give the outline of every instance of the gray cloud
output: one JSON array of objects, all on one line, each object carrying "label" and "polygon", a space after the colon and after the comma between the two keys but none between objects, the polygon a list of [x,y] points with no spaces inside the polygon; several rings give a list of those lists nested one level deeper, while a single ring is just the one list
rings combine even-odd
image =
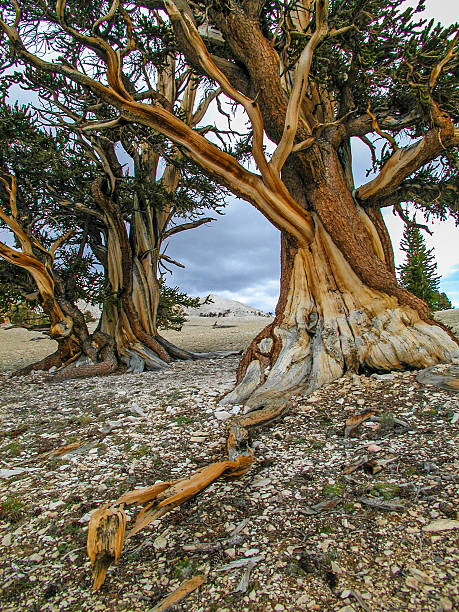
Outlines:
[{"label": "gray cloud", "polygon": [[280,261],[280,233],[256,210],[249,204],[233,199],[225,210],[225,216],[213,215],[217,221],[196,229],[183,232],[170,239],[167,254],[185,265],[184,270],[174,267],[174,275],[167,280],[168,285],[177,285],[189,294],[202,296],[212,292],[229,298],[247,302],[251,305],[264,310],[273,312],[279,291]]}]

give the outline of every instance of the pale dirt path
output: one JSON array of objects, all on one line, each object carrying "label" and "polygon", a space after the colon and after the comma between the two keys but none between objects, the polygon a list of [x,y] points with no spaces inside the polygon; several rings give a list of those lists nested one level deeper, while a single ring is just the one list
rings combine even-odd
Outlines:
[{"label": "pale dirt path", "polygon": [[[192,316],[184,326],[181,332],[170,330],[164,330],[160,333],[170,341],[185,349],[201,352],[216,350],[244,350],[256,334],[264,328],[272,319],[268,317],[240,317],[210,318]],[[8,330],[0,326],[0,371],[8,371],[18,369],[45,357],[55,351],[58,344],[42,333],[29,331],[18,328]],[[214,322],[223,327],[213,328]]]}]

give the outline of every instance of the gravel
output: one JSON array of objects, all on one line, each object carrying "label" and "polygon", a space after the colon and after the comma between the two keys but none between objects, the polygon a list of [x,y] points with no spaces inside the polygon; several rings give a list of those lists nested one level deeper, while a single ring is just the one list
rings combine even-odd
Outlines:
[{"label": "gravel", "polygon": [[[206,361],[174,363],[167,372],[121,375],[49,384],[40,373],[17,380],[0,374],[2,436],[0,448],[0,608],[11,610],[148,610],[192,576],[206,573],[207,581],[176,608],[195,611],[272,610],[453,610],[458,604],[457,437],[458,394],[419,385],[411,372],[376,378],[352,375],[333,382],[308,397],[296,396],[290,400],[288,415],[275,424],[252,433],[257,460],[250,472],[238,481],[216,483],[192,501],[155,522],[128,542],[118,565],[111,568],[101,592],[90,593],[91,577],[84,546],[90,512],[126,491],[162,480],[189,475],[195,470],[225,456],[226,424],[215,416],[220,395],[233,386],[237,357]],[[371,408],[376,413],[344,438],[346,419]],[[365,466],[364,457],[378,460],[385,467],[374,476]],[[350,473],[346,467],[360,465]]]}]

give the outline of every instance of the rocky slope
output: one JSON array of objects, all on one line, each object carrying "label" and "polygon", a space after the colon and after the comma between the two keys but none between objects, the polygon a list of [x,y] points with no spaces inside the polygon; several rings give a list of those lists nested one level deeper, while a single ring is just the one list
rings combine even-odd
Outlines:
[{"label": "rocky slope", "polygon": [[457,309],[452,309],[441,311],[434,313],[434,318],[441,322],[445,325],[449,327],[458,338],[459,336],[459,308]]},{"label": "rocky slope", "polygon": [[231,317],[264,316],[268,316],[267,314],[257,309],[237,301],[221,297],[215,294],[210,294],[209,297],[211,302],[207,304],[203,303],[206,298],[201,298],[201,304],[199,308],[187,309],[187,313],[192,316],[221,316],[223,315]]}]

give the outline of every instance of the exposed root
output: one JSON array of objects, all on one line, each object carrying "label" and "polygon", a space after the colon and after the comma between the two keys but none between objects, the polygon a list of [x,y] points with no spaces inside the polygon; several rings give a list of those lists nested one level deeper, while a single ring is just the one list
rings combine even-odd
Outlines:
[{"label": "exposed root", "polygon": [[201,352],[196,352],[190,351],[180,348],[158,335],[156,339],[168,352],[171,357],[183,360],[192,360],[220,358],[231,356],[240,355],[243,351],[223,351]]},{"label": "exposed root", "polygon": [[22,368],[14,372],[11,376],[25,376],[29,374],[33,371],[47,371],[53,367],[59,368],[62,364],[62,362],[59,349],[55,352],[40,360]]},{"label": "exposed root", "polygon": [[420,384],[436,386],[442,389],[459,393],[459,365],[452,365],[446,368],[433,366],[421,371],[417,376],[416,379]]},{"label": "exposed root", "polygon": [[101,332],[94,332],[91,338],[91,345],[96,348],[95,352],[101,361],[94,363],[88,358],[89,365],[82,365],[82,366],[66,364],[48,380],[56,382],[71,379],[105,375],[109,374],[116,370],[118,366],[118,362],[114,350],[114,340],[109,336]]},{"label": "exposed root", "polygon": [[182,360],[187,361],[191,360],[220,358],[242,354],[241,351],[218,351],[201,353],[189,351],[176,346],[159,335],[155,337],[156,342],[167,352],[168,358],[167,362],[162,359],[148,347],[139,342],[134,343],[120,350],[121,360],[126,364],[128,373],[142,373],[145,369],[152,371],[161,370],[168,367],[170,361],[177,360]]},{"label": "exposed root", "polygon": [[278,417],[284,412],[286,404],[279,402],[277,404],[254,411],[232,421],[228,433],[228,450],[229,460],[214,463],[198,470],[188,478],[158,483],[150,487],[135,490],[124,494],[111,505],[106,504],[91,516],[88,534],[88,554],[91,560],[94,581],[93,590],[97,590],[103,584],[109,565],[118,560],[125,537],[125,522],[124,505],[145,505],[137,516],[134,525],[126,534],[127,540],[149,524],[202,492],[214,482],[222,478],[229,479],[239,478],[248,471],[254,459],[252,450],[249,446],[249,438],[248,429],[267,423]]},{"label": "exposed root", "polygon": [[49,371],[51,367],[61,368],[65,367],[81,355],[81,349],[79,344],[72,335],[71,337],[61,339],[57,350],[43,359],[33,363],[13,373],[13,376],[24,376],[29,374],[33,371]]},{"label": "exposed root", "polygon": [[96,376],[104,376],[114,372],[118,366],[116,362],[110,361],[105,361],[94,364],[82,366],[70,367],[60,370],[49,378],[49,382],[59,382],[67,380],[84,378],[88,378]]}]

